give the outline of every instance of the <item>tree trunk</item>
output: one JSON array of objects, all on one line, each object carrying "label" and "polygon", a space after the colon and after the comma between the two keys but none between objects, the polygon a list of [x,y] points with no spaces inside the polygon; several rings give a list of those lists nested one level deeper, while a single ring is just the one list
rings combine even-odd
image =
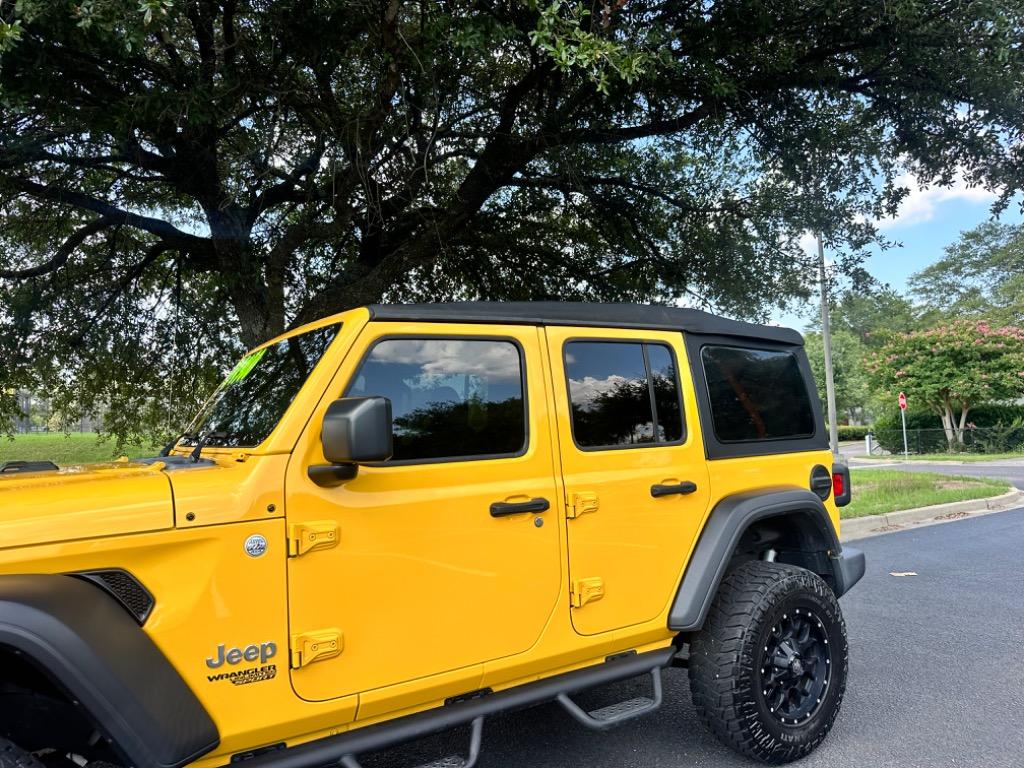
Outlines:
[{"label": "tree trunk", "polygon": [[960,446],[963,446],[964,442],[964,434],[966,427],[967,418],[970,408],[970,407],[962,404],[960,417],[957,432],[957,440]]},{"label": "tree trunk", "polygon": [[957,441],[957,434],[953,412],[951,403],[946,402],[941,407],[940,414],[949,452],[954,452]]},{"label": "tree trunk", "polygon": [[239,336],[246,347],[253,347],[284,332],[284,299],[283,290],[272,290],[268,283],[268,277],[260,266],[260,262],[250,241],[232,244],[230,251],[233,255],[228,255],[229,249],[222,246],[219,251],[224,289],[239,321]]},{"label": "tree trunk", "polygon": [[247,347],[256,346],[283,332],[285,325],[284,310],[283,267],[279,264],[265,266],[266,255],[256,252],[251,234],[251,226],[237,207],[230,206],[225,210],[207,209],[207,218],[210,225],[213,250],[225,291],[239,321],[239,337]]}]

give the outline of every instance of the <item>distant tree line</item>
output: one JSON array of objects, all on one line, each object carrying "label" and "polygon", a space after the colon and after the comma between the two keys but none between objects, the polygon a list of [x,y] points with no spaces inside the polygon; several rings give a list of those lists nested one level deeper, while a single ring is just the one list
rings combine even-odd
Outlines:
[{"label": "distant tree line", "polygon": [[[896,395],[906,390],[911,402],[911,420],[918,428],[942,428],[947,448],[965,442],[965,430],[977,424],[972,413],[983,413],[985,427],[1024,427],[1024,411],[1016,407],[1024,396],[1024,226],[990,221],[962,234],[935,263],[911,277],[906,296],[869,280],[843,294],[832,308],[834,361],[838,408],[844,420],[857,425],[878,420],[883,430],[899,424]],[[824,399],[824,365],[820,332],[807,334],[807,349]]]}]

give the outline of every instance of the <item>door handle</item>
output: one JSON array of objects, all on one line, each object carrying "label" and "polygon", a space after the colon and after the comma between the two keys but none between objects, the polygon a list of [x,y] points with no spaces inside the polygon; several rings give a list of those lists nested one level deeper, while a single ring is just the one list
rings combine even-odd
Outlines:
[{"label": "door handle", "polygon": [[686,495],[691,494],[697,491],[697,485],[690,481],[684,481],[677,484],[653,484],[650,489],[651,496],[656,498],[671,495]]},{"label": "door handle", "polygon": [[492,517],[499,517],[527,513],[535,513],[547,511],[550,507],[549,500],[539,497],[522,502],[495,502],[490,505],[490,513]]}]

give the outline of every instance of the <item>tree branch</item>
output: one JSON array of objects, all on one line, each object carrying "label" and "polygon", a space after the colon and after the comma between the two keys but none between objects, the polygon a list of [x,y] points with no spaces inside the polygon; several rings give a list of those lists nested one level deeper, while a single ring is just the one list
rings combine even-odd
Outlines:
[{"label": "tree branch", "polygon": [[132,266],[92,316],[88,322],[82,325],[82,329],[70,342],[71,347],[76,347],[81,344],[87,334],[104,315],[109,308],[143,273],[151,265],[166,252],[176,248],[171,244],[161,240],[149,247],[140,262]]},{"label": "tree branch", "polygon": [[105,217],[100,218],[82,227],[69,236],[56,252],[51,259],[44,263],[35,267],[18,270],[0,270],[0,279],[9,279],[18,280],[42,276],[53,272],[65,265],[73,252],[91,236],[115,224],[111,218]]},{"label": "tree branch", "polygon": [[166,221],[126,211],[102,200],[83,193],[40,184],[27,179],[13,178],[0,183],[5,184],[18,191],[38,199],[47,200],[99,214],[114,223],[123,224],[137,228],[158,236],[186,250],[200,249],[207,244],[207,240],[183,231]]}]

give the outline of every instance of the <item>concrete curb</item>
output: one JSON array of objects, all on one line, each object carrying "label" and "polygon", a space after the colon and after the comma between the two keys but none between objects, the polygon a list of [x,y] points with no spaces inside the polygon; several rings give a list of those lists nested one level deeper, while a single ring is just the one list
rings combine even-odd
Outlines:
[{"label": "concrete curb", "polygon": [[1015,489],[1000,495],[987,498],[936,505],[878,515],[850,519],[841,521],[841,540],[846,541],[895,531],[914,525],[948,522],[966,515],[974,515],[1006,510],[1020,506],[1024,500],[1024,491]]}]

